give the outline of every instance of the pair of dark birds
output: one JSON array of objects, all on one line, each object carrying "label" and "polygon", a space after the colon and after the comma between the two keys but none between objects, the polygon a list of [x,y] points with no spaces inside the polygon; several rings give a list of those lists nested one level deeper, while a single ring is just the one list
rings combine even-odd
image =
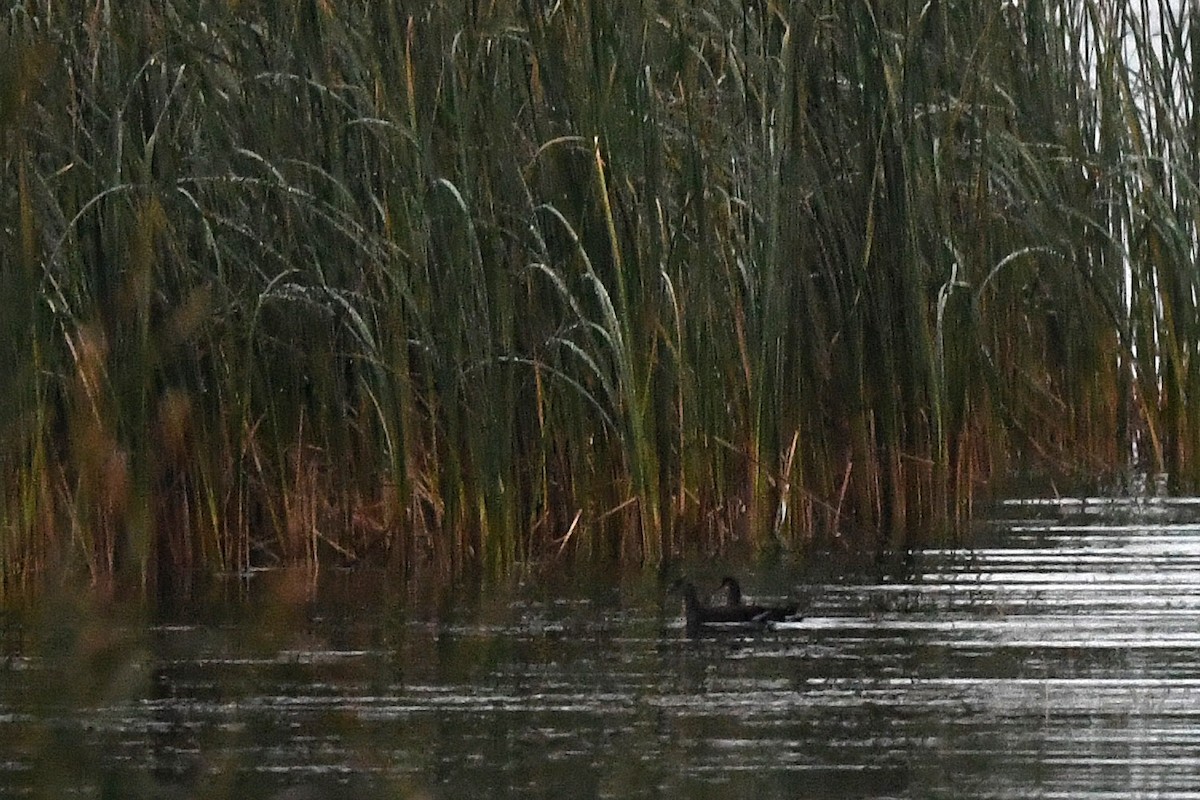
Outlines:
[{"label": "pair of dark birds", "polygon": [[702,602],[693,583],[683,579],[676,580],[671,588],[682,595],[685,627],[689,633],[694,633],[706,625],[764,625],[770,622],[793,621],[799,619],[799,607],[795,605],[772,606],[747,603],[744,598],[738,580],[726,576],[722,581],[719,592],[724,594],[724,603],[708,605]]}]

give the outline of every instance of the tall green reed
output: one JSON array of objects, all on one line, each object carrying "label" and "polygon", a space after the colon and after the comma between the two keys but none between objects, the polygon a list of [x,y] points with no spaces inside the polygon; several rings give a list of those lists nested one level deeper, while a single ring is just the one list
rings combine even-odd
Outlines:
[{"label": "tall green reed", "polygon": [[[281,562],[437,559],[452,571],[478,564],[495,571],[569,550],[654,564],[684,551],[802,546],[815,538],[868,548],[957,529],[978,487],[1023,463],[1062,473],[1120,468],[1130,443],[1186,485],[1198,432],[1186,401],[1195,388],[1195,139],[1191,19],[1168,5],[1052,0],[1010,3],[669,2],[617,10],[603,3],[437,2],[405,9],[371,3],[19,5],[4,20],[2,296],[5,329],[0,511],[6,587],[59,563],[85,570],[100,585],[117,576],[168,589],[195,572]],[[1146,17],[1163,11],[1163,37],[1151,36]]]}]

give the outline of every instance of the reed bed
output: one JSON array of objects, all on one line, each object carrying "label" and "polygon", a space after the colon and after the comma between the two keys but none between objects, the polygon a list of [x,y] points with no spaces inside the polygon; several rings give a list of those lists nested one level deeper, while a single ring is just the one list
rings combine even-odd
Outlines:
[{"label": "reed bed", "polygon": [[452,571],[577,554],[646,563],[733,546],[801,548],[817,540],[870,550],[958,529],[978,492],[1019,468],[1092,475],[1137,464],[1195,486],[1200,427],[1187,400],[1200,392],[1196,271],[1198,39],[1187,8],[1163,0],[938,2],[664,0],[636,3],[446,0],[401,6],[360,1],[50,3],[13,2],[0,26],[1,220],[0,575],[5,591],[66,566],[104,586],[123,578],[161,591],[202,572],[284,562],[433,561]]}]

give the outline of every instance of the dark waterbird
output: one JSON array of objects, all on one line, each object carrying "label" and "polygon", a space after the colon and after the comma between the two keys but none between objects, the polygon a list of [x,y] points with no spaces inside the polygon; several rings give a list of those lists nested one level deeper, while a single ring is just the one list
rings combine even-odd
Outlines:
[{"label": "dark waterbird", "polygon": [[694,632],[706,625],[761,625],[793,618],[795,607],[775,607],[742,603],[740,587],[733,578],[727,578],[733,585],[722,584],[730,600],[736,597],[737,603],[729,602],[724,605],[706,605],[700,601],[694,584],[681,578],[672,584],[671,589],[682,594],[685,626],[689,633]]},{"label": "dark waterbird", "polygon": [[739,582],[734,577],[726,576],[721,583],[721,588],[726,594],[726,607],[742,609],[747,613],[752,614],[755,621],[775,622],[798,619],[799,606],[795,604],[776,606],[754,604],[745,602]]}]

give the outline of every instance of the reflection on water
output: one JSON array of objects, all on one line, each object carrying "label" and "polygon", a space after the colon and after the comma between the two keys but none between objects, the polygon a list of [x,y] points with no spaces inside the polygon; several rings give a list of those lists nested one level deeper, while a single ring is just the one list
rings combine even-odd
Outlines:
[{"label": "reflection on water", "polygon": [[243,797],[611,797],[1100,798],[1200,796],[1200,660],[1200,505],[1193,501],[1007,503],[982,527],[972,549],[928,549],[897,559],[894,567],[851,568],[823,558],[821,567],[745,574],[747,589],[768,596],[814,593],[808,617],[767,631],[684,636],[674,603],[649,579],[613,584],[585,579],[431,598],[375,573],[329,573],[314,594],[306,576],[262,575],[251,579],[246,596],[154,624],[62,600],[0,619],[0,796]]}]

